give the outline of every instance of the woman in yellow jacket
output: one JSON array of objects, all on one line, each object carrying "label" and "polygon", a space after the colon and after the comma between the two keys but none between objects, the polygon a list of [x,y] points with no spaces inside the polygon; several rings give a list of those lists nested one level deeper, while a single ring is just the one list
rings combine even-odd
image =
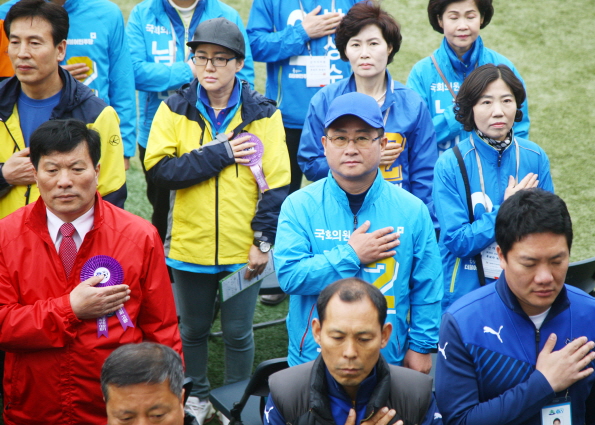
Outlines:
[{"label": "woman in yellow jacket", "polygon": [[[207,376],[207,343],[220,279],[247,264],[245,278],[252,278],[261,273],[269,259],[268,251],[274,242],[280,206],[287,195],[290,181],[290,168],[281,115],[272,101],[251,90],[249,84],[238,79],[235,74],[242,69],[245,49],[243,36],[236,25],[224,18],[217,18],[200,23],[189,45],[192,51],[197,79],[182,88],[160,105],[151,128],[144,162],[149,175],[156,184],[171,189],[168,230],[165,243],[167,262],[172,269],[177,293],[184,353],[187,373],[195,381],[188,406],[201,423],[213,411],[208,401],[209,387]],[[221,304],[221,318],[225,350],[225,382],[230,384],[250,377],[254,353],[252,322],[259,285],[253,285]],[[260,165],[254,159],[254,149],[261,154]],[[250,137],[239,133],[249,133],[260,139],[261,144]]]}]

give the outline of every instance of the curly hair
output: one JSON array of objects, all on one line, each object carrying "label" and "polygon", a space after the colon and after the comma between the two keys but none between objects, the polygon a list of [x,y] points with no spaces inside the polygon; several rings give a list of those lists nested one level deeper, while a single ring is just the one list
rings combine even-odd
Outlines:
[{"label": "curly hair", "polygon": [[[430,0],[427,8],[429,21],[434,30],[442,34],[445,32],[440,25],[440,21],[448,5],[461,1],[463,0]],[[492,4],[492,0],[474,0],[483,20],[480,29],[485,28],[490,22],[494,13],[494,9]]]},{"label": "curly hair", "polygon": [[393,49],[389,55],[387,64],[391,63],[395,54],[399,51],[402,39],[399,23],[389,14],[380,7],[376,2],[368,0],[354,5],[342,19],[337,29],[335,36],[335,44],[343,61],[348,61],[345,52],[348,41],[355,36],[365,27],[369,25],[376,25],[380,30],[386,43]]},{"label": "curly hair", "polygon": [[477,103],[489,84],[501,78],[510,88],[515,98],[517,109],[515,116],[515,122],[521,121],[523,116],[521,109],[522,105],[526,98],[526,93],[522,83],[512,71],[509,67],[503,64],[497,65],[491,64],[487,64],[477,68],[464,80],[456,99],[454,110],[456,120],[463,124],[465,131],[471,131],[476,128],[474,117],[473,108]]}]

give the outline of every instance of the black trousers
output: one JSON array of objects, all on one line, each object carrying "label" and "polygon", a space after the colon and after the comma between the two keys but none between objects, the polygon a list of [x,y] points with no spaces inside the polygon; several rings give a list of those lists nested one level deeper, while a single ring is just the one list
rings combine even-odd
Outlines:
[{"label": "black trousers", "polygon": [[165,240],[167,230],[170,196],[170,190],[156,186],[148,177],[144,164],[144,157],[147,149],[139,145],[139,157],[141,162],[147,185],[147,197],[153,208],[152,220],[151,221],[158,231],[162,242]]},{"label": "black trousers", "polygon": [[286,142],[289,154],[290,160],[291,173],[290,194],[297,190],[301,187],[302,178],[303,174],[298,164],[297,157],[300,139],[301,137],[302,129],[289,128],[285,128],[286,138]]}]

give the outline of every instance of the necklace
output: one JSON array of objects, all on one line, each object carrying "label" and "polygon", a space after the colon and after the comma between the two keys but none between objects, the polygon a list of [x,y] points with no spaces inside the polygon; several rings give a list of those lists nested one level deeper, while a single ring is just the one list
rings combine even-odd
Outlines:
[{"label": "necklace", "polygon": [[226,107],[218,108],[214,108],[216,107],[211,106],[212,109],[216,111],[220,111],[224,109],[226,109]]},{"label": "necklace", "polygon": [[377,103],[386,96],[386,91],[384,92],[377,98],[375,98],[375,100]]}]

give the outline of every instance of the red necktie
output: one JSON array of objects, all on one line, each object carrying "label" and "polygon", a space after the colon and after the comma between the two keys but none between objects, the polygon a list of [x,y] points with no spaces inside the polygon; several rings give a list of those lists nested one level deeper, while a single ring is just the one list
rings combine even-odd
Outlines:
[{"label": "red necktie", "polygon": [[59,255],[62,261],[67,277],[68,278],[73,267],[75,260],[77,252],[76,245],[72,237],[75,231],[75,227],[70,223],[65,223],[60,227],[60,232],[62,235],[62,239],[59,250]]}]

